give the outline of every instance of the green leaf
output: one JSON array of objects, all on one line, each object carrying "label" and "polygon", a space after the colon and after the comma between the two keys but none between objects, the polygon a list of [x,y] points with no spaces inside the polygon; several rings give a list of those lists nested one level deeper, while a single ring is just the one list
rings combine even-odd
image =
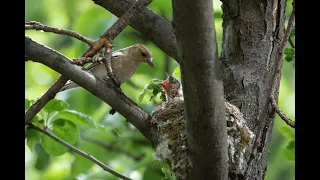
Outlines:
[{"label": "green leaf", "polygon": [[287,145],[285,149],[283,151],[285,157],[290,161],[294,161],[295,159],[295,140],[291,140]]},{"label": "green leaf", "polygon": [[29,129],[31,130],[26,131],[25,136],[27,139],[27,145],[29,148],[31,152],[33,152],[37,143],[38,142],[39,142],[42,135],[41,133],[33,129]]},{"label": "green leaf", "polygon": [[293,129],[291,127],[287,126],[281,126],[283,127],[279,128],[279,132],[285,137],[289,139],[294,139],[295,134],[294,133]]},{"label": "green leaf", "polygon": [[88,126],[94,128],[96,127],[95,123],[91,117],[87,115],[74,110],[68,110],[67,109],[60,111],[59,114],[58,114],[53,118],[52,122],[54,122],[56,118],[57,119],[64,119],[72,122],[76,124],[77,125],[81,125]]},{"label": "green leaf", "polygon": [[155,169],[148,168],[144,171],[143,176],[143,180],[161,180],[163,179],[163,175],[162,177],[159,173],[155,173],[154,170]]},{"label": "green leaf", "polygon": [[50,156],[43,148],[40,144],[37,144],[35,148],[35,150],[37,154],[37,159],[35,165],[34,163],[34,167],[38,170],[45,170],[50,164]]},{"label": "green leaf", "polygon": [[164,164],[164,165],[161,169],[162,172],[164,173],[165,177],[166,180],[176,180],[177,179],[173,172],[172,172],[167,164]]},{"label": "green leaf", "polygon": [[178,79],[182,78],[181,77],[181,75],[180,66],[177,66],[174,70],[172,76]]},{"label": "green leaf", "polygon": [[148,92],[152,90],[154,96],[156,96],[160,91],[161,93],[161,88],[159,84],[157,84],[157,82],[161,82],[163,81],[155,78],[150,81],[149,82],[144,88],[142,92],[140,94],[138,100],[140,104],[143,100],[145,96]]},{"label": "green leaf", "polygon": [[292,27],[290,34],[290,38],[291,37],[295,36],[295,27],[296,26]]},{"label": "green leaf", "polygon": [[[79,132],[77,126],[73,123],[69,121],[61,119],[60,119],[53,121],[52,126],[53,128],[51,132],[53,134],[72,145],[76,143],[79,138]],[[46,135],[43,135],[41,139],[41,144],[48,154],[55,156],[59,156],[63,154],[68,151],[68,148]]]},{"label": "green leaf", "polygon": [[284,52],[285,55],[293,55],[294,53],[294,49],[292,48],[286,48]]},{"label": "green leaf", "polygon": [[295,52],[293,48],[286,48],[284,52],[284,53],[286,56],[285,55],[285,60],[288,62],[292,61],[295,57]]},{"label": "green leaf", "polygon": [[29,99],[25,99],[25,110],[29,108],[31,105],[31,101]]},{"label": "green leaf", "polygon": [[45,105],[43,109],[48,112],[60,111],[69,107],[69,104],[62,100],[54,99],[51,100]]}]

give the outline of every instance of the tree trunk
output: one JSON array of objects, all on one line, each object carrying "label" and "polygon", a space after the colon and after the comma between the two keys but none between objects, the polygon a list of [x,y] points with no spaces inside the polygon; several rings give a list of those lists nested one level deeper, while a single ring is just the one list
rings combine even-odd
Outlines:
[{"label": "tree trunk", "polygon": [[181,60],[180,67],[184,98],[186,133],[188,153],[192,166],[188,171],[187,179],[204,179],[223,180],[227,179],[228,173],[228,166],[227,162],[228,156],[227,125],[226,127],[225,109],[223,95],[223,84],[220,71],[217,47],[216,35],[214,26],[213,9],[212,1],[188,0],[172,0],[173,14],[173,26],[176,35],[178,46],[178,53]]},{"label": "tree trunk", "polygon": [[[285,10],[286,4],[286,0],[276,0],[272,1],[266,0],[260,0],[256,1],[252,0],[222,0],[223,4],[223,38],[222,51],[220,59],[225,95],[228,101],[238,107],[243,114],[249,127],[256,134],[256,148],[252,147],[246,152],[245,161],[249,164],[244,174],[236,174],[229,171],[229,179],[263,179],[266,173],[267,165],[267,155],[269,147],[275,114],[271,109],[269,105],[269,98],[273,76],[274,76],[275,62],[284,33]],[[277,100],[278,89],[275,96]]]}]

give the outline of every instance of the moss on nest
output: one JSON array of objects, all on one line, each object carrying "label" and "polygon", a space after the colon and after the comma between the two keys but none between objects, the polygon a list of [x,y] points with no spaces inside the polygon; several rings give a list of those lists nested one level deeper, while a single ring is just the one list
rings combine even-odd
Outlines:
[{"label": "moss on nest", "polygon": [[[184,102],[183,97],[177,97],[161,104],[151,113],[154,119],[151,123],[156,125],[158,130],[158,141],[156,144],[156,148],[154,156],[158,159],[167,163],[175,175],[180,179],[186,179],[188,169],[192,166],[187,153],[185,126],[184,111]],[[229,171],[242,174],[245,166],[244,153],[253,142],[254,135],[246,125],[246,123],[241,113],[237,107],[225,101],[228,138],[228,153]]]}]

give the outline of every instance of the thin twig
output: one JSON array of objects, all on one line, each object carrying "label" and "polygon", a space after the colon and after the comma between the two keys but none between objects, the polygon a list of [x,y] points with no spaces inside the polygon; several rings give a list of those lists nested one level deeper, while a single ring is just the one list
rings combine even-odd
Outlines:
[{"label": "thin twig", "polygon": [[56,136],[46,129],[42,129],[36,126],[35,126],[31,123],[27,126],[29,126],[29,129],[34,129],[50,137],[59,143],[70,149],[70,150],[75,152],[87,159],[93,162],[98,165],[106,171],[107,171],[116,176],[125,180],[131,180],[131,179],[125,176],[110,168],[100,161],[91,155],[75,147],[68,143]]},{"label": "thin twig", "polygon": [[[272,107],[274,108],[277,113],[287,124],[294,128],[296,127],[290,125],[291,124],[295,125],[294,124],[289,118],[285,118],[287,117],[282,115],[284,115],[281,111],[276,102],[274,94],[275,94],[276,90],[277,87],[279,86],[281,78],[281,72],[283,60],[283,53],[290,36],[291,29],[293,26],[294,21],[295,17],[295,0],[293,2],[293,9],[289,19],[288,23],[282,43],[280,47],[278,56],[277,57],[275,62],[276,66],[275,75],[271,90],[270,99]],[[291,123],[289,124],[288,124],[289,121]]]},{"label": "thin twig", "polygon": [[77,39],[86,43],[91,46],[94,42],[94,41],[90,39],[83,36],[82,35],[70,30],[61,29],[59,28],[55,28],[41,24],[41,23],[34,21],[30,21],[32,22],[25,22],[25,30],[29,30],[33,29],[37,30],[41,30],[45,32],[52,32],[56,34],[65,35],[76,38]]},{"label": "thin twig", "polygon": [[138,155],[140,156],[133,155],[133,154],[118,147],[111,144],[100,141],[94,138],[93,138],[86,136],[81,136],[82,139],[86,141],[90,142],[105,148],[111,151],[115,151],[126,155],[127,156],[132,158],[136,161],[140,161],[144,156],[145,155]]},{"label": "thin twig", "polygon": [[33,118],[49,101],[55,97],[55,95],[68,80],[69,79],[64,76],[60,76],[52,86],[46,91],[44,95],[33,104],[29,108],[26,112],[25,115],[25,125],[27,125]]},{"label": "thin twig", "polygon": [[87,63],[91,62],[92,63],[102,62],[104,58],[105,57],[96,56],[94,57],[81,57],[74,59],[73,59],[72,63],[82,66],[86,64]]},{"label": "thin twig", "polygon": [[[139,12],[146,6],[140,7],[135,4],[142,4],[147,6],[152,0],[139,0],[131,7],[135,7],[134,8],[130,8],[124,15],[117,20],[115,24],[119,24],[114,26],[112,26],[108,29],[104,35],[107,33],[109,39],[106,38],[102,36],[96,41],[91,44],[90,48],[85,51],[81,57],[92,57],[98,52],[99,52],[105,45],[107,49],[105,52],[110,53],[112,46],[109,46],[114,38],[121,33],[124,27],[124,25],[128,25],[129,24],[124,22],[131,22],[132,20],[135,16],[128,14],[135,13]],[[32,106],[27,110],[26,115],[27,115],[28,112],[28,116],[26,116],[25,120],[26,125],[30,122],[33,117],[39,112],[41,108],[53,98],[55,97],[55,96],[67,81],[68,79],[62,75],[50,88],[48,93],[46,93],[37,101],[39,101],[43,102],[37,107],[38,111],[34,110],[31,109]],[[28,25],[32,25],[37,23],[34,22],[29,22],[31,23],[25,23]],[[134,10],[138,8],[138,11]],[[65,83],[62,83],[64,79]],[[120,29],[115,29],[118,28]]]},{"label": "thin twig", "polygon": [[271,102],[272,106],[280,117],[290,126],[293,128],[295,128],[295,122],[293,121],[284,114],[278,106],[273,95],[271,95]]},{"label": "thin twig", "polygon": [[289,38],[289,42],[292,48],[295,48],[295,46],[290,36]]}]

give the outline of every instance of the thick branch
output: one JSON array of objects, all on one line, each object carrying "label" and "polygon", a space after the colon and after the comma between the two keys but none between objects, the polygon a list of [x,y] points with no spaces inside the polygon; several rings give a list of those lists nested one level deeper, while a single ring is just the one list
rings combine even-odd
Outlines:
[{"label": "thick branch", "polygon": [[[132,22],[129,23],[129,25],[138,31],[144,36],[154,43],[157,46],[167,54],[179,62],[176,42],[176,38],[172,27],[170,23],[158,15],[148,8],[146,8],[134,18]],[[118,17],[122,16],[130,7],[134,4],[135,0],[128,0],[124,1],[114,0],[92,0],[97,4],[101,6]]]},{"label": "thick branch", "polygon": [[189,172],[188,179],[202,179],[225,180],[228,178],[227,149],[227,133],[223,90],[223,86],[219,67],[217,45],[214,26],[213,9],[212,1],[177,0],[173,0],[173,25],[176,35],[179,49],[179,53],[183,59],[181,65],[183,91],[185,99],[185,103],[187,135],[187,141],[189,153],[193,167]]},{"label": "thick branch", "polygon": [[148,123],[152,117],[136,104],[122,93],[115,90],[112,83],[108,80],[104,81],[88,72],[83,70],[80,66],[73,65],[71,61],[66,57],[51,49],[32,40],[28,37],[25,37],[25,52],[26,56],[36,62],[39,62],[49,67],[62,74],[72,81],[86,89],[93,94],[114,108],[139,130],[152,144],[155,138],[152,133],[157,131],[148,126],[150,125]]},{"label": "thick branch", "polygon": [[[98,40],[91,44],[89,49],[86,50],[81,57],[92,57],[104,47],[106,47],[106,53],[110,53],[113,46],[111,44],[113,39],[112,38],[108,39],[106,37],[102,36],[98,39]],[[62,75],[57,82],[53,84],[54,88],[52,88],[52,90],[50,94],[43,95],[38,101],[42,101],[42,103],[37,107],[38,109],[39,110],[51,99],[60,91],[56,90],[62,88],[63,84],[62,79],[65,79]],[[116,23],[120,22],[131,21],[131,18],[135,17],[134,16],[130,16],[126,14],[135,13],[135,9],[131,8],[129,12],[125,13],[124,17],[119,19],[118,19]],[[123,29],[120,28],[116,29],[119,26],[113,26],[106,31],[108,32],[112,32],[113,36],[112,35],[113,38],[117,36]],[[31,113],[25,120],[25,122],[30,122],[32,118],[36,115],[37,111],[33,111],[32,112],[30,108],[27,111],[27,113]],[[138,0],[137,4],[138,3],[144,2],[146,1],[150,3],[150,1],[148,0]],[[146,6],[149,4],[147,3],[142,3],[142,5]],[[133,7],[138,8],[138,10],[143,7],[139,7],[135,6]],[[28,24],[32,25],[36,22],[31,22]],[[125,22],[121,24],[125,25]],[[66,80],[65,83],[67,82]]]},{"label": "thick branch", "polygon": [[56,141],[61,144],[73,151],[77,153],[87,159],[93,162],[98,165],[106,171],[107,171],[116,176],[125,180],[131,180],[131,179],[125,176],[110,168],[100,161],[91,155],[82,151],[59,138],[46,129],[42,129],[38,127],[33,125],[34,124],[29,124],[29,128],[34,129],[48,136]]}]

